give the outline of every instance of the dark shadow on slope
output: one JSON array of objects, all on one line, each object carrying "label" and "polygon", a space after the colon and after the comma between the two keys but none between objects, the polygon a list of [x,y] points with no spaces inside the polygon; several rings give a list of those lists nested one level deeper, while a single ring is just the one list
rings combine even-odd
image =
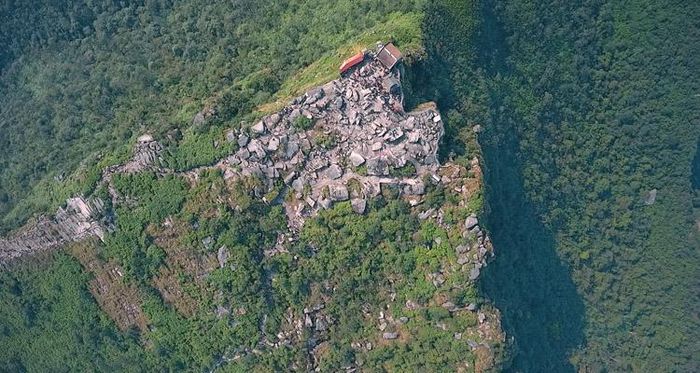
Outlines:
[{"label": "dark shadow on slope", "polygon": [[[509,75],[507,62],[508,52],[503,32],[489,3],[484,4],[478,19],[474,14],[476,7],[463,3],[428,1],[423,27],[424,43],[427,57],[410,63],[403,76],[407,108],[426,101],[436,101],[443,115],[454,109],[465,117],[484,122],[486,130],[480,139],[484,160],[487,210],[484,219],[497,252],[496,258],[483,272],[480,286],[483,294],[501,310],[504,328],[508,336],[516,338],[505,370],[516,372],[574,372],[574,367],[569,361],[570,354],[583,343],[584,305],[575,288],[568,269],[558,257],[553,236],[539,220],[523,189],[524,182],[518,158],[518,140],[514,125],[515,120],[510,100],[512,96],[500,77]],[[454,123],[446,117],[445,135],[441,147],[441,160],[449,153],[460,155],[466,154],[466,144],[462,143],[458,135],[464,123]],[[479,102],[480,92],[486,92],[483,105],[469,103]]]},{"label": "dark shadow on slope", "polygon": [[524,190],[524,183],[518,151],[518,140],[514,125],[517,120],[509,102],[510,95],[506,87],[496,76],[507,76],[509,72],[505,62],[508,54],[504,34],[489,1],[483,4],[479,40],[479,64],[489,76],[489,107],[491,122],[486,125],[487,130],[480,139],[485,167],[486,224],[489,229],[496,252],[496,258],[483,272],[480,286],[483,294],[501,310],[504,328],[508,335],[515,338],[511,348],[512,360],[505,370],[516,372],[574,372],[574,367],[569,361],[570,354],[583,343],[584,305],[571,278],[569,269],[559,260],[553,235],[540,221]]},{"label": "dark shadow on slope", "polygon": [[489,141],[482,141],[485,169],[486,200],[487,206],[485,217],[497,255],[495,259],[483,272],[480,286],[483,294],[501,310],[504,328],[507,334],[515,338],[515,343],[511,348],[513,356],[508,371],[521,372],[573,372],[574,368],[568,361],[569,354],[583,343],[584,309],[582,300],[577,293],[568,270],[561,262],[555,251],[555,244],[552,235],[539,221],[523,190],[523,181],[519,166],[515,161],[517,144],[513,135],[504,124],[491,135]]}]

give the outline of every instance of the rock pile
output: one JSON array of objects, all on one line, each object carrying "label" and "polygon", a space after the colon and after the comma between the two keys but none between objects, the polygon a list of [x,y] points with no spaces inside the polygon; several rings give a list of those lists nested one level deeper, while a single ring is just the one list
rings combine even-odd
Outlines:
[{"label": "rock pile", "polygon": [[[59,208],[53,217],[45,216],[39,217],[36,222],[30,223],[6,238],[0,238],[0,266],[4,266],[11,261],[21,256],[57,248],[67,243],[79,241],[89,237],[97,237],[103,240],[106,232],[111,228],[111,224],[107,222],[104,201],[96,197],[86,198],[80,196],[66,200],[66,206]],[[117,173],[133,173],[147,170],[164,171],[159,167],[159,163],[162,159],[160,155],[163,149],[162,145],[147,134],[138,138],[133,151],[133,156],[125,163],[108,167],[103,170],[101,183],[106,184],[114,206],[120,202],[118,194],[111,182],[112,176]]]},{"label": "rock pile", "polygon": [[254,176],[262,180],[269,191],[281,180],[289,192],[284,204],[292,228],[299,228],[305,218],[323,208],[330,208],[334,202],[351,200],[354,212],[364,213],[367,198],[379,195],[384,187],[391,185],[396,187],[401,194],[419,196],[425,193],[424,177],[435,173],[439,166],[436,154],[443,127],[439,113],[434,108],[408,113],[403,112],[399,72],[385,68],[370,54],[364,63],[347,76],[314,89],[295,99],[281,111],[265,117],[246,130],[227,132],[227,138],[239,146],[239,150],[221,164],[227,178]]}]

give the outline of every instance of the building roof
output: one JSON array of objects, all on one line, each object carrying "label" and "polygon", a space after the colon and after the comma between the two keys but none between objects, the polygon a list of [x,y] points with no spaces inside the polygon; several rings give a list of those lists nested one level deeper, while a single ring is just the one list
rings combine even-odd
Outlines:
[{"label": "building roof", "polygon": [[341,65],[339,69],[341,74],[345,72],[354,66],[358,64],[364,60],[364,54],[363,52],[359,52],[359,53],[345,60]]},{"label": "building roof", "polygon": [[387,69],[392,69],[396,64],[402,57],[402,55],[398,48],[393,45],[393,43],[388,43],[381,48],[377,55],[377,57]]}]

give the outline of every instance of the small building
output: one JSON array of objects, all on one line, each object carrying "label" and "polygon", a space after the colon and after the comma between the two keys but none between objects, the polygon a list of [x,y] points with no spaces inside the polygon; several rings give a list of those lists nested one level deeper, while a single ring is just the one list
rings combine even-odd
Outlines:
[{"label": "small building", "polygon": [[390,70],[399,62],[402,57],[401,53],[396,46],[393,45],[393,43],[388,43],[380,48],[379,52],[377,53],[377,57],[380,61],[386,68]]},{"label": "small building", "polygon": [[341,65],[339,69],[341,75],[342,74],[343,74],[353,67],[357,65],[363,61],[365,56],[364,52],[359,52],[359,53],[345,60]]}]

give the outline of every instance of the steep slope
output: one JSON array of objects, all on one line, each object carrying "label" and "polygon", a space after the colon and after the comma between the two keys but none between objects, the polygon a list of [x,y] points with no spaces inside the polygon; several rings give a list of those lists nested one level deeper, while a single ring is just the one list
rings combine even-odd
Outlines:
[{"label": "steep slope", "polygon": [[[219,145],[229,153],[211,165],[182,170],[170,169],[163,148],[152,136],[140,136],[130,161],[105,168],[94,196],[107,208],[88,214],[106,233],[99,240],[86,240],[72,246],[71,252],[95,278],[88,286],[98,303],[122,331],[133,330],[144,350],[146,367],[240,370],[437,369],[484,371],[500,363],[505,340],[498,311],[477,294],[475,283],[494,251],[489,237],[479,224],[481,173],[478,157],[463,165],[437,161],[438,145],[443,132],[442,117],[432,104],[404,113],[399,69],[388,70],[369,51],[364,62],[342,77],[292,100],[286,107],[245,127],[227,130]],[[42,253],[57,245],[13,236],[5,253],[15,256],[14,248],[31,246]],[[31,354],[24,353],[16,364],[29,365]],[[202,120],[216,119],[212,113]]]},{"label": "steep slope", "polygon": [[[188,129],[196,112],[213,101],[222,101],[218,124],[224,126],[238,123],[256,107],[269,102],[287,78],[317,61],[331,61],[338,58],[338,48],[362,47],[393,35],[407,47],[418,42],[421,0],[358,2],[350,1],[250,1],[150,0],[140,1],[72,2],[64,7],[45,1],[36,2],[14,1],[0,6],[0,50],[4,51],[0,65],[0,178],[0,233],[15,229],[35,213],[53,211],[70,195],[90,192],[103,166],[123,162],[135,137],[147,131],[157,134],[174,133]],[[312,76],[305,76],[306,83],[321,84]],[[286,87],[287,95],[303,93]],[[201,153],[207,153],[198,143]]]},{"label": "steep slope", "polygon": [[[489,112],[484,148],[486,162],[493,170],[487,178],[494,214],[491,219],[494,238],[502,252],[486,280],[487,292],[503,310],[505,325],[520,341],[515,369],[534,370],[541,366],[558,366],[569,371],[697,371],[698,324],[692,310],[697,310],[698,230],[693,225],[690,176],[690,166],[700,134],[698,100],[698,26],[692,15],[698,12],[697,5],[648,2],[619,3],[602,1],[550,2],[489,1],[484,3],[484,49],[495,51],[480,64],[488,74]],[[508,217],[503,213],[516,208],[516,213]],[[557,264],[560,257],[568,270]]]}]

